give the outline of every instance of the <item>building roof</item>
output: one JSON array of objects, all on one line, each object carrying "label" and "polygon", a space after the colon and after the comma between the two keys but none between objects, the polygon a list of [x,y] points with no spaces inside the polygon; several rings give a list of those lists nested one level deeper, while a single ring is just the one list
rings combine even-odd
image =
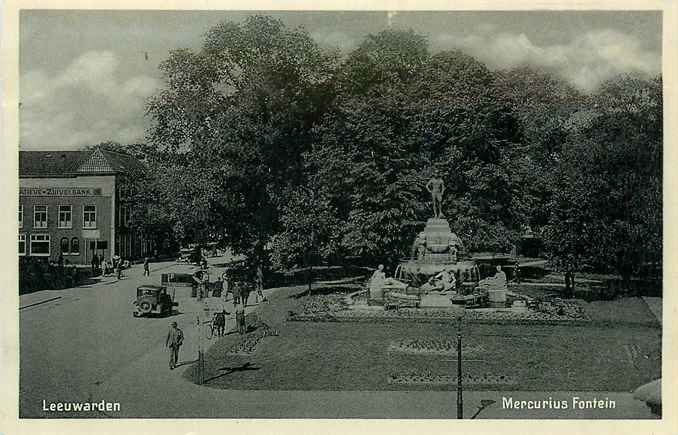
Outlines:
[{"label": "building roof", "polygon": [[136,169],[142,169],[143,165],[135,157],[97,147],[89,150],[71,151],[19,151],[19,178],[38,177],[71,177],[79,175],[110,175],[129,172]]}]

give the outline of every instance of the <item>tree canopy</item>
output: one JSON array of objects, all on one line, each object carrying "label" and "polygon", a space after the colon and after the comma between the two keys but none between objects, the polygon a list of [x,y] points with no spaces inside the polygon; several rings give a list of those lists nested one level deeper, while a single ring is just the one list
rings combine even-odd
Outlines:
[{"label": "tree canopy", "polygon": [[632,262],[661,258],[661,209],[662,99],[660,78],[620,77],[609,81],[593,94],[583,94],[549,72],[523,67],[507,71],[492,71],[478,60],[459,51],[431,52],[426,38],[412,31],[388,29],[370,36],[346,55],[322,49],[303,28],[291,29],[270,17],[252,16],[241,23],[223,22],[208,31],[200,50],[175,50],[161,65],[166,87],[149,101],[148,113],[153,122],[146,154],[156,171],[152,188],[166,212],[161,213],[182,240],[213,238],[241,253],[268,259],[279,269],[309,261],[338,261],[349,256],[373,263],[394,263],[408,252],[410,244],[431,212],[430,197],[423,186],[437,172],[447,185],[442,212],[470,250],[509,251],[528,226],[541,235],[552,261],[622,271]]}]

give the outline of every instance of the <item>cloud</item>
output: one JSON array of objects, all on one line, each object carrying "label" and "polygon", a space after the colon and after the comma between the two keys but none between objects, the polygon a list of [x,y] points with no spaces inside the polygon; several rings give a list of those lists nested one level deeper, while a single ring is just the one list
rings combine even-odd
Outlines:
[{"label": "cloud", "polygon": [[146,99],[161,86],[157,79],[142,75],[120,80],[119,75],[120,65],[115,53],[108,51],[91,51],[84,53],[59,72],[51,76],[40,70],[30,70],[20,77],[21,104],[20,119],[21,147],[28,149],[73,149],[110,140],[127,143],[144,140],[145,132],[143,116]]},{"label": "cloud", "polygon": [[524,34],[502,33],[494,34],[488,33],[488,29],[484,28],[477,34],[467,35],[439,34],[432,41],[434,49],[440,50],[456,48],[468,53],[494,69],[512,68],[525,65],[530,65],[550,69],[581,90],[588,92],[595,90],[599,84],[615,75],[623,73],[635,73],[649,75],[658,74],[661,70],[661,56],[658,52],[645,49],[639,40],[633,36],[609,29],[590,31],[576,37],[567,43],[541,46],[535,44]]}]

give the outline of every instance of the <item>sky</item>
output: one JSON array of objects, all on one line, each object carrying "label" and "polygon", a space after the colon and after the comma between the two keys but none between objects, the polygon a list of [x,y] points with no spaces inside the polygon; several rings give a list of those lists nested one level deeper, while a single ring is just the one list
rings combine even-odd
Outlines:
[{"label": "sky", "polygon": [[[170,50],[181,48],[199,49],[206,31],[212,26],[224,20],[240,22],[253,12],[219,11],[102,11],[22,10],[20,18],[20,148],[36,150],[72,150],[106,141],[132,143],[143,142],[150,121],[145,115],[145,101],[163,86],[158,64],[167,57]],[[278,18],[291,28],[303,26],[321,46],[348,51],[357,46],[367,34],[376,33],[387,27],[411,29],[428,37],[432,52],[449,49],[460,49],[495,69],[528,65],[548,68],[582,91],[592,93],[603,80],[622,73],[654,75],[661,71],[661,12],[615,11],[409,12],[362,12],[260,12]]]}]

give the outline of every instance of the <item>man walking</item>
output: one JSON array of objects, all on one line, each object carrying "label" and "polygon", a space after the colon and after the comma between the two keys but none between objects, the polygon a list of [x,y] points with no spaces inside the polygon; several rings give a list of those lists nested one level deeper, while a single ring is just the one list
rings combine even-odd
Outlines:
[{"label": "man walking", "polygon": [[149,260],[148,257],[145,257],[143,265],[144,271],[143,275],[148,277],[149,276],[150,276]]},{"label": "man walking", "polygon": [[183,334],[182,330],[178,328],[176,322],[172,322],[166,338],[165,347],[169,349],[170,352],[169,365],[170,370],[172,370],[177,366],[178,360],[179,349],[183,342]]}]

